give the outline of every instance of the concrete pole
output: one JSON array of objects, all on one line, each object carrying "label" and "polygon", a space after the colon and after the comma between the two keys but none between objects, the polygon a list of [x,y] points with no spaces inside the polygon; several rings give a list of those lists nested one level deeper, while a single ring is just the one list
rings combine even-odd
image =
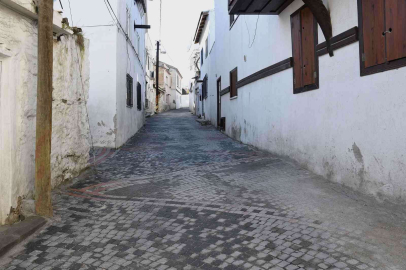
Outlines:
[{"label": "concrete pole", "polygon": [[52,123],[52,82],[53,60],[53,0],[40,0],[39,5],[38,36],[38,65],[37,98],[36,125],[36,141],[35,164],[35,201],[36,213],[42,216],[52,217],[53,213],[51,198],[51,145]]}]

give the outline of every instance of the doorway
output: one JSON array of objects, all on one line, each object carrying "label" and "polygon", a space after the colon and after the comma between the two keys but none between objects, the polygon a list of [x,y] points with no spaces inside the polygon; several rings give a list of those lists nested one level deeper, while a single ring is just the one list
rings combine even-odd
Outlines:
[{"label": "doorway", "polygon": [[221,89],[221,76],[217,81],[217,127],[220,127],[221,111],[221,95],[220,97]]}]

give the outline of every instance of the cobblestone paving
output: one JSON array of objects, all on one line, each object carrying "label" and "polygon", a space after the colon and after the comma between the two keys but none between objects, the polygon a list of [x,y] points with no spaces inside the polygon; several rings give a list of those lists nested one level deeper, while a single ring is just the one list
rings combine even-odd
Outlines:
[{"label": "cobblestone paving", "polygon": [[6,265],[3,269],[155,269],[159,270],[190,269],[247,269],[252,270],[269,269],[276,270],[317,269],[344,270],[381,269],[406,269],[403,259],[405,254],[404,212],[395,211],[396,217],[388,213],[388,209],[361,195],[351,194],[348,190],[329,183],[288,161],[264,152],[253,149],[234,141],[211,127],[200,127],[186,110],[167,112],[152,118],[140,132],[118,151],[99,152],[97,174],[88,173],[71,186],[54,192],[55,213],[60,219],[45,229]]}]

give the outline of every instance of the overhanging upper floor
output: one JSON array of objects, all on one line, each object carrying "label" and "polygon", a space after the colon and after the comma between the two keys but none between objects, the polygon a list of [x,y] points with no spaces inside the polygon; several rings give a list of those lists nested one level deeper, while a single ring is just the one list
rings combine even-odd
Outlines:
[{"label": "overhanging upper floor", "polygon": [[277,15],[281,13],[285,8],[291,4],[295,0],[249,0],[251,1],[243,0],[229,0],[229,14],[237,14],[235,15],[245,14],[247,15],[252,14]]}]

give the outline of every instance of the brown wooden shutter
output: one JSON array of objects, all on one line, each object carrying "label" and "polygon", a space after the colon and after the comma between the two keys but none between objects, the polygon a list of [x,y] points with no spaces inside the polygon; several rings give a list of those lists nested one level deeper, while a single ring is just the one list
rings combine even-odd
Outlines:
[{"label": "brown wooden shutter", "polygon": [[237,96],[237,86],[236,88],[237,82],[237,69],[234,69],[234,70],[230,72],[230,96],[233,97]]},{"label": "brown wooden shutter", "polygon": [[301,37],[302,49],[302,70],[303,78],[302,78],[304,86],[314,84],[315,82],[315,77],[314,75],[316,70],[315,63],[315,38],[314,40],[315,30],[314,18],[310,9],[307,7],[301,10],[301,24],[302,30],[301,28],[302,33]]},{"label": "brown wooden shutter", "polygon": [[390,61],[405,57],[406,57],[406,0],[386,0],[385,3],[386,27],[385,32],[386,30],[387,61]]},{"label": "brown wooden shutter", "polygon": [[294,89],[297,89],[303,87],[302,74],[302,60],[301,33],[301,27],[300,12],[297,13],[291,17],[292,44],[293,54],[293,62],[294,84]]},{"label": "brown wooden shutter", "polygon": [[364,56],[365,68],[381,64],[385,62],[385,37],[382,33],[385,31],[384,10],[384,0],[362,0],[363,28],[364,50]]}]

